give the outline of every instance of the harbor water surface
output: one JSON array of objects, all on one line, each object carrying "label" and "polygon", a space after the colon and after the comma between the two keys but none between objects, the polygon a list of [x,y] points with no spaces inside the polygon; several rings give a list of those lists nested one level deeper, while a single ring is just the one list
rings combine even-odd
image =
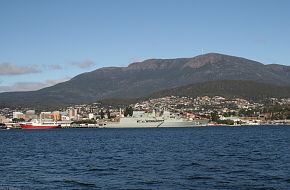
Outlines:
[{"label": "harbor water surface", "polygon": [[237,190],[256,189],[290,189],[290,126],[258,126],[256,127],[220,127],[186,128],[126,129],[62,129],[40,130],[0,130],[0,189],[109,189],[218,189],[233,189]]}]

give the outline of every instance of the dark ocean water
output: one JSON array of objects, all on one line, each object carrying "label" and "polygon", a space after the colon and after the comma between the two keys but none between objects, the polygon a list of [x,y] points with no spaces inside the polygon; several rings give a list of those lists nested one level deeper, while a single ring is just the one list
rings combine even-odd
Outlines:
[{"label": "dark ocean water", "polygon": [[42,130],[14,130],[0,131],[0,190],[5,189],[119,189],[205,189],[232,189],[236,190],[257,189],[261,190],[272,189],[283,190],[290,189],[290,127],[282,126],[265,127],[221,127],[185,128],[127,129],[64,129]]}]

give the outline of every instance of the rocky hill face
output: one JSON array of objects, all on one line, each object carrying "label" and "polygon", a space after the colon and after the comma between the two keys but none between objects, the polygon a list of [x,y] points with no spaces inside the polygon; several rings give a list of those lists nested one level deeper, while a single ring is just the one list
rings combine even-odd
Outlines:
[{"label": "rocky hill face", "polygon": [[117,98],[122,99],[144,97],[162,90],[174,88],[191,84],[200,83],[208,81],[231,80],[253,81],[256,82],[282,86],[290,86],[290,67],[282,65],[265,65],[261,63],[243,58],[219,54],[212,53],[190,58],[166,59],[151,59],[141,62],[133,63],[126,67],[113,67],[101,68],[88,73],[84,73],[73,78],[69,81],[36,91],[28,92],[12,92],[0,94],[0,107],[17,105],[22,106],[27,106],[32,105],[44,107],[55,106],[61,106],[71,104],[83,103],[95,101],[100,99]]}]

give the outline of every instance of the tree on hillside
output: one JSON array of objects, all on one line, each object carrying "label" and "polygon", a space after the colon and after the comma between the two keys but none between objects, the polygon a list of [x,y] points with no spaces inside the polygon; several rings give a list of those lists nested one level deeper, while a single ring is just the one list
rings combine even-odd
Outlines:
[{"label": "tree on hillside", "polygon": [[108,109],[106,113],[109,120],[110,119],[111,119],[110,111]]},{"label": "tree on hillside", "polygon": [[126,107],[124,111],[124,116],[127,117],[128,115],[128,107]]},{"label": "tree on hillside", "polygon": [[100,113],[101,119],[104,119],[105,114],[102,109]]},{"label": "tree on hillside", "polygon": [[219,121],[219,117],[217,112],[215,111],[211,113],[211,119],[214,123],[215,122]]},{"label": "tree on hillside", "polygon": [[14,123],[23,122],[26,121],[22,118],[13,118],[12,121]]},{"label": "tree on hillside", "polygon": [[252,109],[241,109],[239,112],[239,116],[246,117],[251,117],[255,116],[255,111]]},{"label": "tree on hillside", "polygon": [[129,116],[133,116],[133,108],[131,106],[128,108],[128,112]]},{"label": "tree on hillside", "polygon": [[127,117],[128,115],[131,116],[133,115],[133,109],[130,105],[130,107],[126,107],[124,111],[124,116]]}]

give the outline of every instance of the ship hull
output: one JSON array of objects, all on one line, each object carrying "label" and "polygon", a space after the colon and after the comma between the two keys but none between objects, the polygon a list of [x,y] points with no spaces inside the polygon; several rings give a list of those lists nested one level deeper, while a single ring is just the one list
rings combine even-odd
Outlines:
[{"label": "ship hull", "polygon": [[169,127],[194,127],[194,123],[189,121],[166,121],[166,120],[159,126],[162,127],[166,128]]},{"label": "ship hull", "polygon": [[20,124],[20,127],[23,129],[50,129],[57,128],[61,128],[60,125],[39,125],[25,124]]},{"label": "ship hull", "polygon": [[108,128],[156,128],[160,126],[163,122],[163,120],[149,119],[142,119],[142,120],[138,118],[121,118],[121,120],[120,122],[116,122],[108,123],[103,127]]}]

